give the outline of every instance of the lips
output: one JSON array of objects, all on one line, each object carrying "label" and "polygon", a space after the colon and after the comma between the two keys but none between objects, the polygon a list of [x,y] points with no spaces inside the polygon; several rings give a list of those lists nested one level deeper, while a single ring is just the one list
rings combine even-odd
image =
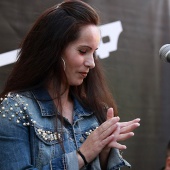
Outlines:
[{"label": "lips", "polygon": [[84,78],[87,76],[88,72],[80,72],[81,76]]}]

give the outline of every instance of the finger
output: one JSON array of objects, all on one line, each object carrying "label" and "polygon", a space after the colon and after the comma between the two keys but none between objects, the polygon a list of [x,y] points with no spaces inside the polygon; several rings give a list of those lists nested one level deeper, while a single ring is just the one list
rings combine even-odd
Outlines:
[{"label": "finger", "polygon": [[[124,150],[122,149],[126,149],[126,146],[121,144],[117,142],[120,136],[119,132],[120,134],[120,126],[118,126],[114,132],[113,135],[114,135],[114,139],[109,143],[108,142],[108,147],[112,147],[113,149],[113,147],[119,149]],[[125,137],[125,138],[129,136],[128,135],[126,136],[122,136],[122,138]]]},{"label": "finger", "polygon": [[[116,123],[114,124],[109,127],[104,131],[101,133],[99,133],[99,136],[100,140],[103,140],[112,134],[114,135],[114,136],[119,134],[120,133],[117,134],[116,132],[119,125]],[[120,129],[120,127],[118,128]],[[121,130],[119,130],[119,131],[120,131]]]},{"label": "finger", "polygon": [[115,139],[115,136],[113,134],[109,136],[103,140],[102,139],[101,145],[104,146],[108,145],[108,143],[109,143]]},{"label": "finger", "polygon": [[120,134],[117,139],[117,141],[123,141],[129,138],[134,136],[134,133],[132,132],[131,132],[124,134]]},{"label": "finger", "polygon": [[110,142],[108,145],[108,147],[115,148],[122,150],[126,149],[127,148],[126,145],[123,145],[117,142]]},{"label": "finger", "polygon": [[115,133],[113,133],[115,137],[115,142],[120,134],[120,127],[118,123],[117,122],[117,127],[114,132]]},{"label": "finger", "polygon": [[113,134],[116,129],[118,125],[119,117],[114,117],[110,119],[105,122],[101,125],[94,131],[93,131],[91,135],[93,134],[93,135],[96,141],[97,140],[101,141],[103,140],[112,134]]},{"label": "finger", "polygon": [[[132,124],[128,126],[122,127],[120,130],[121,135],[123,133],[125,133],[130,132],[134,130],[141,125],[139,123],[135,123],[133,124]],[[120,126],[120,125],[119,124],[119,126]]]},{"label": "finger", "polygon": [[126,122],[120,122],[120,127],[122,127],[130,125],[134,123],[139,123],[140,122],[140,118],[136,118],[136,119]]},{"label": "finger", "polygon": [[102,133],[105,131],[108,131],[106,130],[113,127],[111,126],[113,126],[121,119],[118,117],[111,117],[113,118],[109,119],[100,125],[96,130],[97,132],[101,134]]},{"label": "finger", "polygon": [[113,108],[109,108],[107,111],[107,120],[112,118],[113,116],[114,118],[114,112]]}]

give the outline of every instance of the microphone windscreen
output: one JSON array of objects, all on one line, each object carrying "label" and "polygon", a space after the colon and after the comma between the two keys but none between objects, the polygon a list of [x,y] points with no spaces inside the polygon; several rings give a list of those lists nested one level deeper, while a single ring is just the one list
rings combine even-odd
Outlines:
[{"label": "microphone windscreen", "polygon": [[170,44],[166,44],[162,46],[159,51],[159,55],[162,60],[166,62],[170,62]]}]

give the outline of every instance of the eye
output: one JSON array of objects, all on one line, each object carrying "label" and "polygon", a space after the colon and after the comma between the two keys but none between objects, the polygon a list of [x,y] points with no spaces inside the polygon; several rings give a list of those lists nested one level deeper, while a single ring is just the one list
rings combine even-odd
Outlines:
[{"label": "eye", "polygon": [[86,54],[87,51],[85,50],[79,50],[79,53],[82,54]]}]

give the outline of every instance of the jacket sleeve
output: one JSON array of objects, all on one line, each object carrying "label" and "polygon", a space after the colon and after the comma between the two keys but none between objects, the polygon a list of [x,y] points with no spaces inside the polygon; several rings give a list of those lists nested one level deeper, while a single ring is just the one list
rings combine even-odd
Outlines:
[{"label": "jacket sleeve", "polygon": [[[27,109],[27,104],[20,100],[20,97],[15,94],[16,95],[11,95],[7,96],[3,99],[1,99],[0,110],[0,169],[7,170],[39,170],[35,166],[35,159],[36,159],[34,155],[32,155],[34,148],[32,150],[30,135],[30,130],[33,129],[29,126],[34,126],[34,122],[28,117],[27,113],[28,107]],[[74,151],[70,153],[66,153],[57,158],[54,158],[50,160],[47,164],[40,168],[42,170],[48,170],[52,169],[61,170],[65,169],[70,170],[78,170],[78,161],[76,153],[76,151]]]},{"label": "jacket sleeve", "polygon": [[42,170],[48,170],[52,169],[53,170],[79,170],[78,163],[77,154],[76,156],[76,151],[74,151],[72,152],[63,154],[61,157],[55,158],[53,160],[52,159],[48,165],[44,166]]},{"label": "jacket sleeve", "polygon": [[[125,160],[124,160],[120,154],[118,149],[112,148],[109,155],[107,167],[107,170],[120,170],[121,167],[128,166],[130,169],[131,165]],[[101,170],[99,157],[97,157],[91,164],[91,170]]]},{"label": "jacket sleeve", "polygon": [[130,168],[132,166],[124,159],[123,158],[120,154],[119,150],[114,148],[112,148],[110,152],[108,161],[107,170],[118,170],[122,167],[126,166]]},{"label": "jacket sleeve", "polygon": [[26,121],[26,117],[24,114],[24,109],[21,109],[19,105],[15,101],[15,100],[9,97],[5,97],[7,98],[1,99],[0,110],[0,165],[1,169],[6,170],[38,170],[32,166],[34,165],[31,165],[31,159],[29,137],[29,130],[28,126],[23,126],[26,124],[25,119]]},{"label": "jacket sleeve", "polygon": [[69,170],[74,170],[72,169],[77,170],[79,170],[78,160],[77,156],[76,151],[75,151],[65,154],[66,166],[67,166],[66,169]]}]

